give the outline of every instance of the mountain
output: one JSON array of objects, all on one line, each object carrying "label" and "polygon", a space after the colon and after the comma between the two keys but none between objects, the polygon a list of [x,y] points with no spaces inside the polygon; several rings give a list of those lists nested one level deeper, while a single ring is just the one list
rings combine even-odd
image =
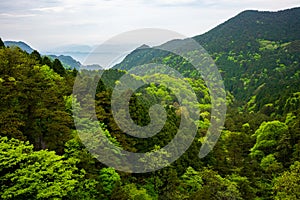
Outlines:
[{"label": "mountain", "polygon": [[16,46],[20,48],[28,53],[31,53],[35,50],[29,46],[29,45],[24,42],[20,41],[16,42],[17,41],[4,41],[5,46],[9,47]]},{"label": "mountain", "polygon": [[88,56],[89,56],[93,49],[93,47],[92,46],[84,45],[70,44],[72,45],[67,45],[61,46],[51,49],[45,50],[47,51],[42,51],[43,54],[48,55],[61,55],[70,56],[76,60],[82,63],[83,63]]},{"label": "mountain", "polygon": [[[102,69],[101,65],[95,64],[84,66],[78,61],[73,58],[72,56],[66,55],[58,55],[60,56],[54,55],[47,55],[49,58],[53,60],[56,59],[60,60],[60,61],[66,69],[77,69],[84,68],[89,70]],[[28,53],[32,53],[34,50],[34,49],[24,42],[20,41],[4,41],[5,46],[9,47],[16,46],[20,48]],[[64,50],[73,51],[75,54],[77,50],[79,54],[80,52],[81,51],[85,51],[84,52],[81,52],[82,54],[86,51],[86,52],[91,50],[91,47],[90,47],[86,45],[68,45],[70,46],[65,46],[57,49]]]},{"label": "mountain", "polygon": [[70,56],[66,56],[62,55],[58,56],[54,55],[49,55],[47,56],[54,60],[55,59],[61,60],[60,61],[66,69],[74,69],[74,68],[78,70],[78,69],[82,67],[82,64],[81,63]]},{"label": "mountain", "polygon": [[245,50],[245,47],[250,48],[259,45],[257,41],[259,39],[274,41],[288,42],[300,39],[300,7],[291,9],[275,12],[257,11],[251,10],[245,11],[230,19],[222,24],[202,35],[196,36],[193,38],[200,43],[204,48],[210,52],[233,51],[238,51]]},{"label": "mountain", "polygon": [[72,44],[70,45],[66,45],[54,48],[55,49],[50,50],[50,52],[54,52],[67,53],[76,53],[83,52],[81,53],[91,52],[93,49],[94,48],[88,45],[82,45]]},{"label": "mountain", "polygon": [[[206,49],[215,61],[223,78],[226,90],[233,94],[238,102],[243,102],[244,107],[249,110],[258,110],[270,104],[278,109],[284,106],[286,100],[290,95],[299,90],[300,80],[300,19],[300,7],[276,12],[265,12],[249,10],[241,13],[222,24],[204,34],[193,37],[196,41]],[[138,48],[132,52],[120,63],[112,68],[127,70],[139,65],[156,62],[169,65],[177,70],[185,76],[194,76],[195,72],[183,59],[164,51],[151,48]],[[176,40],[168,42],[168,45],[176,45]]]},{"label": "mountain", "polygon": [[102,68],[99,64],[92,64],[90,65],[86,65],[82,66],[82,69],[93,70],[103,70],[103,66]]},{"label": "mountain", "polygon": [[144,64],[149,63],[156,58],[163,57],[167,56],[169,53],[158,49],[153,49],[146,45],[142,45],[142,46],[137,48],[129,54],[127,55],[123,61],[118,64],[117,64],[112,68],[115,69],[128,70],[135,66],[141,65]]},{"label": "mountain", "polygon": [[101,70],[103,69],[100,65],[96,64],[87,65],[83,65],[78,61],[74,59],[74,58],[70,56],[60,55],[59,56],[53,55],[46,55],[49,57],[53,60],[56,59],[60,60],[60,61],[66,69],[75,69],[79,70],[79,69],[96,70]]},{"label": "mountain", "polygon": [[87,65],[83,65],[78,61],[73,58],[74,57],[61,55],[60,56],[52,55],[46,55],[52,59],[52,60],[57,59],[61,62],[66,69],[75,69],[80,70],[78,69],[95,70],[100,70],[104,69],[99,65],[97,64]]},{"label": "mountain", "polygon": [[[252,50],[256,51],[260,44],[259,40],[277,41],[283,43],[300,40],[300,7],[276,12],[257,11],[249,10],[241,13],[222,24],[204,34],[192,37],[210,53],[227,52],[232,51],[236,52]],[[147,46],[143,48],[138,48],[126,57],[123,62],[113,67],[116,68],[129,69],[130,66],[126,67],[125,65],[129,64],[135,66],[135,60],[138,58],[142,57],[142,59],[147,60],[153,55],[152,51],[154,51]],[[127,60],[132,60],[132,57],[136,57],[136,58],[132,63]],[[156,58],[165,56],[160,54],[155,56]],[[176,40],[168,42],[175,42]]]},{"label": "mountain", "polygon": [[[124,70],[87,71],[65,70],[58,58],[81,64],[69,56],[56,56],[53,62],[46,56],[42,56],[36,51],[30,54],[17,48],[5,48],[0,38],[0,193],[1,199],[91,199],[207,199],[268,200],[272,199],[295,200],[300,198],[300,43],[297,22],[297,9],[285,11],[270,13],[251,11],[244,12],[203,35],[195,37],[209,52],[219,67],[227,89],[232,95],[228,93],[225,124],[219,124],[224,118],[219,116],[226,110],[221,104],[225,103],[222,98],[214,99],[210,97],[210,92],[218,93],[220,88],[209,88],[187,61],[176,55],[144,45],[134,50],[117,68],[129,69],[134,66],[149,62],[162,63],[173,68],[189,78],[180,81],[170,69],[170,75],[156,73],[144,75],[144,67],[135,75],[131,76]],[[170,46],[183,50],[182,39],[166,42],[163,47]],[[200,64],[210,59],[200,57],[192,60]],[[205,157],[200,158],[204,146],[210,153]],[[212,77],[211,81],[219,82],[210,72],[207,78]],[[260,25],[253,29],[254,24],[265,24],[270,30]],[[125,150],[139,157],[126,156]],[[199,51],[191,51],[186,54],[199,55]],[[283,22],[281,16],[285,16],[287,21]],[[109,142],[109,146],[103,144],[105,140]],[[86,68],[94,68],[99,66],[93,65]],[[222,129],[220,136],[217,132]]]}]

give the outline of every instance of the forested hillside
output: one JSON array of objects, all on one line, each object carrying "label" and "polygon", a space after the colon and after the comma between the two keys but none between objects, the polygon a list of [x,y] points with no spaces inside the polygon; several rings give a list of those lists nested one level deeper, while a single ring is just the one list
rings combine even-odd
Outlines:
[{"label": "forested hillside", "polygon": [[[205,158],[199,159],[198,154],[210,124],[211,114],[211,98],[207,87],[197,71],[185,60],[173,54],[145,46],[132,52],[115,69],[95,71],[65,69],[58,59],[51,60],[35,51],[28,53],[16,47],[6,47],[0,39],[0,199],[91,199],[114,199],[118,200],[157,199],[275,199],[300,200],[300,41],[300,8],[273,13],[269,12],[246,11],[205,34],[194,38],[212,55],[224,80],[226,92],[227,115],[223,131],[214,149]],[[129,108],[130,116],[137,125],[145,126],[151,122],[149,111],[150,107],[161,103],[166,111],[166,121],[161,131],[153,137],[147,139],[130,136],[121,130],[115,120],[112,112],[111,103],[114,87],[122,84],[121,77],[132,67],[152,62],[166,64],[183,74],[184,79],[195,92],[198,103],[191,105],[200,108],[199,120],[192,122],[191,126],[197,125],[197,134],[189,149],[177,160],[167,167],[154,172],[142,173],[121,172],[103,164],[90,154],[77,133],[74,120],[81,121],[87,128],[95,125],[88,122],[91,116],[82,114],[79,120],[73,114],[89,103],[87,96],[73,96],[73,86],[76,77],[79,90],[88,90],[96,84],[96,90],[93,102],[98,125],[104,129],[104,134],[113,144],[131,152],[145,153],[159,150],[170,142],[177,133],[181,119],[191,117],[181,105],[174,92],[161,84],[147,84],[140,88],[130,96]],[[158,74],[131,77],[136,81],[161,80],[174,83],[176,89],[189,97],[187,89],[176,77]],[[167,153],[154,160],[144,160],[147,167],[158,161],[163,163],[169,155]],[[84,133],[86,138],[92,139],[92,129]],[[103,78],[98,82],[99,75]],[[99,155],[105,157],[110,155]]]},{"label": "forested hillside", "polygon": [[[258,110],[266,104],[273,102],[282,96],[282,92],[290,94],[298,90],[297,85],[299,69],[300,31],[300,7],[288,10],[273,12],[245,11],[233,18],[218,26],[205,34],[193,37],[198,43],[204,47],[214,59],[219,69],[224,81],[226,89],[230,91],[240,101],[247,102],[257,97],[255,109]],[[147,47],[135,50],[130,54],[119,64],[113,68],[128,70],[135,66],[147,63],[157,62],[169,65],[176,69],[186,76],[196,76],[191,66],[187,64],[183,59],[160,49],[169,43],[175,43],[178,41],[175,40],[154,48]]]}]

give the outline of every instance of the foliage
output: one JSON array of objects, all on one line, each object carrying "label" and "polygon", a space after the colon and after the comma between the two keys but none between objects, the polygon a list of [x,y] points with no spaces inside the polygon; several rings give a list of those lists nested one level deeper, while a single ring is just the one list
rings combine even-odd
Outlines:
[{"label": "foliage", "polygon": [[5,45],[0,37],[0,48],[6,47],[5,46]]},{"label": "foliage", "polygon": [[[299,181],[300,153],[300,72],[299,67],[300,59],[299,8],[274,13],[270,12],[246,11],[231,19],[203,35],[194,37],[211,55],[215,61],[224,80],[227,96],[226,101],[228,108],[224,129],[212,152],[206,157],[199,161],[198,154],[211,120],[211,105],[210,92],[198,71],[195,71],[188,61],[172,53],[144,46],[135,50],[113,69],[93,71],[85,70],[66,70],[59,60],[52,60],[36,51],[27,53],[16,47],[5,47],[0,40],[0,199],[155,199],[300,199]],[[142,161],[150,170],[157,164],[166,164],[166,160],[172,156],[170,152],[165,152],[159,157],[153,158],[149,152],[159,150],[171,141],[177,133],[182,118],[189,118],[189,114],[176,97],[176,93],[189,99],[191,93],[184,83],[188,83],[196,95],[198,102],[189,105],[200,109],[199,120],[191,122],[189,126],[197,126],[198,130],[195,138],[188,150],[177,160],[169,166],[154,172],[139,174],[118,172],[99,162],[96,158],[112,159],[110,154],[92,155],[87,147],[97,150],[105,137],[116,146],[131,152],[147,153]],[[114,87],[124,84],[120,78],[128,74],[127,70],[135,66],[144,66],[148,63],[159,63],[173,68],[183,75],[183,79],[155,73],[144,76],[130,75],[132,79],[146,84],[133,92],[124,93],[130,96],[127,118],[131,118],[134,123],[142,127],[151,123],[150,111],[152,106],[157,104],[162,105],[166,114],[166,120],[160,132],[148,139],[131,137],[117,125],[111,109],[111,100]],[[83,94],[95,87],[95,98],[89,99],[87,95],[71,96],[75,75],[78,81],[78,90]],[[95,112],[98,120],[91,122],[89,113],[82,112],[82,107],[95,105]],[[83,129],[76,127],[72,120],[76,120]],[[100,134],[95,134],[99,125],[103,130]],[[189,139],[188,131],[181,141]],[[192,56],[198,52],[192,51],[187,54]],[[167,87],[167,83],[173,83],[173,88]],[[121,108],[117,114],[126,113]],[[167,44],[176,44],[175,40]],[[114,153],[120,155],[117,149]]]},{"label": "foliage", "polygon": [[300,198],[300,162],[296,161],[292,166],[291,164],[290,170],[286,171],[279,177],[274,180],[274,185],[273,189],[275,194],[275,199],[284,199],[295,200]]},{"label": "foliage", "polygon": [[105,195],[103,199],[109,199],[110,195],[111,197],[112,192],[116,186],[120,181],[121,180],[119,174],[112,168],[104,168],[100,170],[99,180],[103,189],[102,188],[104,195]]},{"label": "foliage", "polygon": [[15,139],[10,140],[6,137],[1,137],[0,141],[0,161],[1,165],[0,174],[0,179],[1,185],[0,194],[2,199],[55,199],[68,198],[74,190],[78,189],[84,176],[84,171],[80,171],[75,165],[77,161],[73,158],[65,159],[61,156],[56,155],[55,152],[42,150],[40,151],[33,151],[33,146]]},{"label": "foliage", "polygon": [[273,121],[271,122],[266,122],[262,123],[258,130],[257,130],[253,136],[256,137],[256,143],[252,149],[251,150],[251,155],[255,157],[262,158],[265,156],[269,155],[276,152],[276,148],[279,144],[280,137],[282,137],[286,134],[288,133],[288,129],[287,125],[279,121]]}]

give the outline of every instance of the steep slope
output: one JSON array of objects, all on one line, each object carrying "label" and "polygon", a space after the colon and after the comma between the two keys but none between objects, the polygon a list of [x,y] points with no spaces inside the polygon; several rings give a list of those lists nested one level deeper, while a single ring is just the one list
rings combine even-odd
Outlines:
[{"label": "steep slope", "polygon": [[144,64],[152,62],[155,59],[161,58],[166,56],[170,53],[156,49],[154,49],[146,45],[141,45],[143,46],[139,47],[126,56],[124,60],[120,63],[115,65],[113,68],[113,69],[117,69],[128,70],[132,68],[133,67]]},{"label": "steep slope", "polygon": [[[276,99],[278,105],[272,105],[280,108],[290,94],[298,91],[300,69],[299,65],[300,61],[299,51],[300,37],[300,8],[296,8],[287,10],[274,12],[244,11],[233,18],[204,34],[193,38],[204,47],[208,51],[215,61],[220,71],[224,81],[226,89],[233,93],[237,100],[244,102],[248,110],[258,110],[268,104],[274,103]],[[152,62],[163,63],[173,67],[181,73],[187,76],[193,76],[195,73],[190,70],[190,66],[185,63],[184,60],[168,53],[150,48],[137,49],[130,54],[119,64],[113,68],[128,70],[135,66]],[[168,43],[176,43],[176,41],[171,41]]]},{"label": "steep slope", "polygon": [[300,39],[300,7],[276,12],[263,12],[250,10],[242,12],[235,17],[231,19],[202,35],[196,36],[193,38],[200,43],[204,48],[210,52],[233,51],[238,51],[250,49],[254,49],[258,46],[257,39],[261,39],[275,41],[288,42]]}]

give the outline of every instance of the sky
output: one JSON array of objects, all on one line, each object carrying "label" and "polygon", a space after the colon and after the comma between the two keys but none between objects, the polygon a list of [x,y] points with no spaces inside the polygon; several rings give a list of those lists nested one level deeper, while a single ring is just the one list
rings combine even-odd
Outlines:
[{"label": "sky", "polygon": [[206,32],[223,22],[245,10],[250,10],[275,11],[300,6],[300,0],[249,0],[245,1],[239,0],[36,0],[32,1],[24,0],[0,0],[0,37],[4,40],[9,40],[24,41],[32,47],[41,51],[46,51],[61,46],[72,44],[77,44],[96,45],[111,38],[111,37],[127,31],[144,28],[158,28],[172,30],[188,37],[198,35]]}]

